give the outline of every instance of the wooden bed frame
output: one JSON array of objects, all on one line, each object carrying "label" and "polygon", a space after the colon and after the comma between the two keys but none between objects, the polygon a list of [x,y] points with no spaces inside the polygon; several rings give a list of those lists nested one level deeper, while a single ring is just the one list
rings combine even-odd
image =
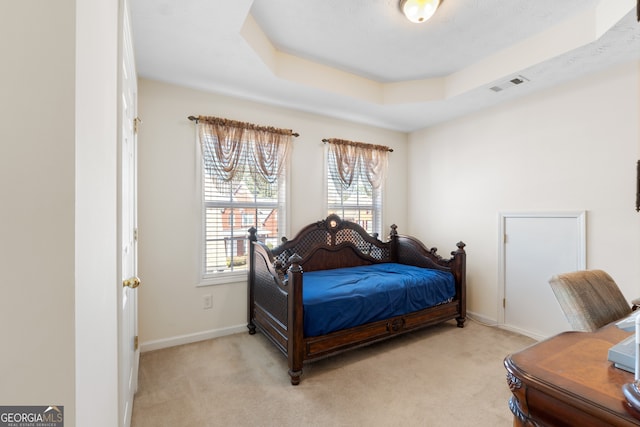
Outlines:
[{"label": "wooden bed frame", "polygon": [[[436,248],[427,249],[419,240],[409,236],[399,235],[395,225],[391,226],[389,241],[383,242],[367,233],[359,224],[341,220],[337,215],[330,215],[325,219],[309,225],[302,229],[293,240],[283,238],[281,246],[271,249],[258,240],[256,228],[249,229],[250,246],[248,292],[248,327],[250,335],[260,331],[287,356],[291,385],[299,384],[304,362],[319,359],[339,352],[388,338],[424,327],[452,319],[456,319],[458,327],[463,327],[466,317],[466,253],[462,242],[457,243],[457,248],[448,260],[438,256]],[[303,286],[303,272],[365,265],[392,262],[453,272],[455,280],[455,296],[452,301],[419,311],[334,332],[326,335],[311,337],[304,337],[302,292]]]}]

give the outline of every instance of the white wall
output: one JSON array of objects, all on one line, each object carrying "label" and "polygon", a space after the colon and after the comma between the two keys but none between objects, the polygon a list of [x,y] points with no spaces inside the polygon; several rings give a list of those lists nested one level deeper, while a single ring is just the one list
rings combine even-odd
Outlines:
[{"label": "white wall", "polygon": [[97,2],[63,0],[59,1],[0,2],[2,66],[0,72],[0,193],[0,336],[2,340],[0,355],[0,404],[5,405],[64,405],[65,426],[117,426],[117,313],[116,210],[116,165],[117,39],[119,1]]},{"label": "white wall", "polygon": [[66,425],[74,426],[75,397],[74,270],[74,215],[75,167],[74,132],[75,0],[62,0],[54,2],[9,2],[0,2],[2,66],[0,70],[0,191],[0,280],[2,292],[0,299],[0,336],[2,341],[0,355],[0,404],[5,405],[64,405]]},{"label": "white wall", "polygon": [[[244,282],[198,288],[198,239],[200,216],[194,125],[185,118],[190,115],[212,115],[292,129],[302,135],[294,140],[291,217],[293,232],[309,222],[322,218],[322,138],[337,137],[388,145],[393,148],[385,209],[385,228],[395,221],[402,232],[419,236],[428,246],[437,246],[441,255],[447,257],[459,239],[468,243],[468,309],[488,320],[498,319],[498,212],[587,210],[587,267],[607,269],[629,298],[640,295],[640,266],[635,262],[640,254],[640,219],[634,210],[635,188],[635,167],[640,137],[637,64],[629,64],[410,135],[407,147],[405,135],[297,111],[293,111],[142,79],[140,83],[140,114],[144,122],[139,135],[139,192],[140,274],[145,284],[140,288],[140,337],[145,350],[243,330],[246,322],[246,290]],[[202,295],[213,294],[214,309],[202,309]]]},{"label": "white wall", "polygon": [[[139,289],[139,328],[143,351],[164,346],[240,331],[246,330],[246,282],[197,288],[200,221],[201,217],[198,168],[196,162],[195,125],[186,118],[190,115],[211,115],[294,130],[301,134],[293,142],[291,181],[290,237],[305,225],[326,217],[322,198],[323,184],[323,138],[334,137],[385,145],[395,149],[390,155],[383,225],[385,233],[391,223],[396,223],[402,233],[407,231],[406,160],[406,134],[360,125],[307,113],[275,107],[143,79],[139,83],[139,114],[143,121],[139,136],[139,271],[143,284]],[[202,297],[206,294],[213,294],[213,309],[203,310]]]},{"label": "white wall", "polygon": [[118,271],[118,165],[118,69],[118,45],[120,0],[98,1],[77,1],[76,40],[76,173],[75,252],[76,259],[75,294],[76,413],[78,426],[118,426],[118,327],[118,291],[122,286]]},{"label": "white wall", "polygon": [[411,232],[442,249],[451,247],[450,243],[462,239],[467,245],[468,310],[488,319],[498,319],[498,212],[587,210],[587,269],[601,268],[609,272],[629,299],[640,295],[640,216],[634,209],[636,186],[636,162],[638,158],[640,138],[639,63],[632,63],[444,124],[410,134],[408,215]]}]

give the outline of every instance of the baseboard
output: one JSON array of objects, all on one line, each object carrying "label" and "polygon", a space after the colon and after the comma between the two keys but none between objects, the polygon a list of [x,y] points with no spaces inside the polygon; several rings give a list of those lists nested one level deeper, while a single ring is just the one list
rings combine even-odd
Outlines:
[{"label": "baseboard", "polygon": [[507,330],[511,332],[517,333],[521,335],[527,336],[537,341],[541,341],[547,338],[549,338],[548,336],[544,336],[537,333],[526,330],[508,325],[500,325],[500,328]]},{"label": "baseboard", "polygon": [[248,331],[245,324],[226,328],[204,331],[196,333],[178,336],[157,340],[150,341],[141,343],[140,348],[140,352],[146,352],[196,342]]},{"label": "baseboard", "polygon": [[497,326],[497,322],[496,319],[493,319],[467,310],[467,317],[482,324],[489,326]]},{"label": "baseboard", "polygon": [[[245,324],[225,328],[217,329],[173,337],[145,342],[140,343],[140,352],[146,352],[206,340],[248,331]],[[467,311],[467,316],[470,320],[475,321],[488,326],[498,326],[496,320],[471,311]],[[538,340],[545,338],[531,333],[527,331],[518,330],[504,325],[500,325],[501,328],[525,335]]]},{"label": "baseboard", "polygon": [[548,337],[543,336],[532,332],[511,326],[502,324],[498,324],[497,320],[483,316],[479,314],[467,311],[467,317],[473,321],[476,321],[486,326],[496,327],[523,335],[535,339],[536,341],[540,341]]}]

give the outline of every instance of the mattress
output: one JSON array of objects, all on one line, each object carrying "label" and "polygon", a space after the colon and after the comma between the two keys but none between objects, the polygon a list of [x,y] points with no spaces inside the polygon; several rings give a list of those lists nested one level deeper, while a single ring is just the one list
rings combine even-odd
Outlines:
[{"label": "mattress", "polygon": [[371,322],[409,313],[451,301],[455,295],[455,281],[452,273],[444,271],[435,270],[394,263],[382,263],[373,265],[307,272],[303,273],[304,335],[310,337],[322,335]]}]

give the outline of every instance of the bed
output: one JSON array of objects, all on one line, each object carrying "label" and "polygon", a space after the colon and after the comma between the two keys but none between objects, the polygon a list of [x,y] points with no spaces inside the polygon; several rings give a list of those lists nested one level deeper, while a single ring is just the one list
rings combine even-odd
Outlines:
[{"label": "bed", "polygon": [[325,219],[306,226],[291,241],[284,238],[279,246],[269,249],[253,226],[249,231],[248,324],[250,335],[260,331],[287,357],[291,385],[300,384],[304,364],[340,352],[385,339],[455,318],[458,327],[463,327],[466,319],[466,286],[465,281],[466,255],[463,242],[456,243],[457,249],[446,259],[437,254],[437,248],[428,249],[417,238],[398,234],[396,225],[392,225],[388,241],[383,241],[369,234],[357,223],[342,220],[336,215],[330,215]]}]

